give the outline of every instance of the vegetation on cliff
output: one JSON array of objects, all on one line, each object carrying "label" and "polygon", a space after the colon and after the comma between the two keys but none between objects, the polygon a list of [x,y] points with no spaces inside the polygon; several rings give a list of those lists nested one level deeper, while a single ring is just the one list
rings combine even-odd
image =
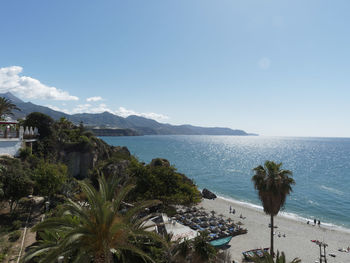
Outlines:
[{"label": "vegetation on cliff", "polygon": [[[152,262],[167,262],[167,244],[163,237],[156,235],[152,232],[144,233],[142,219],[147,205],[163,204],[157,207],[158,211],[169,210],[169,205],[198,203],[201,197],[196,185],[184,175],[179,173],[167,160],[155,159],[149,164],[144,164],[131,155],[127,148],[109,146],[81,124],[77,126],[64,118],[57,121],[41,113],[31,113],[21,124],[38,128],[40,135],[38,141],[34,143],[32,148],[22,149],[19,158],[0,157],[0,200],[2,204],[9,203],[2,208],[9,207],[9,214],[0,215],[1,224],[10,232],[16,230],[11,225],[14,221],[19,222],[19,227],[24,224],[25,218],[18,215],[34,204],[28,195],[41,196],[50,201],[50,211],[46,213],[47,218],[34,229],[38,231],[38,241],[26,258],[31,262],[53,262],[58,255],[64,255],[68,258],[84,259],[96,262],[143,262],[144,260]],[[124,201],[128,202],[132,207],[125,211]],[[0,263],[2,253],[0,249]]]},{"label": "vegetation on cliff", "polygon": [[194,182],[184,175],[177,172],[176,169],[167,162],[161,162],[161,159],[156,159],[151,162],[151,164],[145,165],[136,161],[133,161],[130,166],[130,173],[136,180],[136,187],[134,193],[136,199],[146,199],[155,198],[161,200],[165,205],[176,204],[190,204],[197,203],[201,200],[201,195]]},{"label": "vegetation on cliff", "polygon": [[59,256],[63,256],[71,262],[103,262],[110,263],[115,261],[124,257],[126,253],[131,253],[141,258],[153,261],[140,247],[139,245],[152,244],[152,240],[161,240],[161,237],[150,231],[144,231],[154,226],[145,226],[144,222],[150,219],[148,215],[141,216],[144,209],[158,203],[160,201],[144,201],[136,204],[130,209],[124,213],[121,208],[123,200],[133,186],[129,185],[125,186],[117,191],[118,180],[113,176],[107,180],[103,177],[98,177],[98,190],[95,189],[93,185],[83,181],[79,182],[82,190],[86,197],[88,205],[82,206],[77,202],[70,199],[61,208],[57,216],[49,218],[35,226],[34,230],[45,233],[41,235],[42,239],[37,245],[33,246],[25,258],[25,262],[30,261],[33,257],[37,257],[38,262],[54,262]]}]

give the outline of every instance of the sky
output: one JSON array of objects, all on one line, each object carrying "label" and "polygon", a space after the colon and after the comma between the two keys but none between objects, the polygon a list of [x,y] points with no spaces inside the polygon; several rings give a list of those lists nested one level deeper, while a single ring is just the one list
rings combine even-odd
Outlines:
[{"label": "sky", "polygon": [[0,92],[11,92],[23,100],[46,106],[69,113],[89,112],[94,113],[108,111],[124,117],[133,114],[172,124],[188,124],[210,127],[227,127],[268,136],[295,136],[350,137],[350,5],[350,1],[294,0],[105,0],[62,0],[56,1],[38,0],[26,1],[0,1]]}]

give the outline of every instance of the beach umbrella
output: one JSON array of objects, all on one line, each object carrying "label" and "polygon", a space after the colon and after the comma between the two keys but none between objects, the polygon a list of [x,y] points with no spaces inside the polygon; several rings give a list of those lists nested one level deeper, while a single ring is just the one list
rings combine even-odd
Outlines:
[{"label": "beach umbrella", "polygon": [[208,218],[204,216],[199,219],[202,221],[208,221]]},{"label": "beach umbrella", "polygon": [[200,222],[200,221],[197,217],[193,217],[192,220],[192,222]]},{"label": "beach umbrella", "polygon": [[224,231],[219,231],[219,235],[220,237],[224,237],[226,235]]},{"label": "beach umbrella", "polygon": [[210,220],[209,224],[212,226],[216,226],[218,224],[216,222],[212,220],[211,222]]},{"label": "beach umbrella", "polygon": [[220,215],[218,216],[222,218],[224,215],[222,214],[218,214]]},{"label": "beach umbrella", "polygon": [[197,207],[193,206],[195,207],[192,207],[192,211],[195,212],[197,211]]},{"label": "beach umbrella", "polygon": [[192,218],[194,216],[190,213],[187,213],[185,217],[188,218]]},{"label": "beach umbrella", "polygon": [[223,225],[219,228],[223,231],[225,231],[227,229],[225,225]]},{"label": "beach umbrella", "polygon": [[187,219],[186,219],[183,221],[184,225],[190,225],[192,223]]},{"label": "beach umbrella", "polygon": [[215,217],[213,216],[217,213],[213,210],[209,212],[212,214],[212,217]]},{"label": "beach umbrella", "polygon": [[178,209],[177,212],[179,214],[184,214],[184,210],[180,209]]},{"label": "beach umbrella", "polygon": [[204,221],[205,222],[203,222],[199,225],[204,228],[206,228],[210,225],[208,223]]}]

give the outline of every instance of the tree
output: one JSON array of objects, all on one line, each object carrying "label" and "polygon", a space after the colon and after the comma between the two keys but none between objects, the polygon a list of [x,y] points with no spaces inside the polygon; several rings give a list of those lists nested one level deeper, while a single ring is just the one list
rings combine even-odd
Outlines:
[{"label": "tree", "polygon": [[28,127],[37,127],[40,135],[39,136],[40,139],[50,136],[52,133],[52,125],[54,124],[54,120],[49,116],[45,114],[38,112],[34,112],[27,115],[24,125]]},{"label": "tree", "polygon": [[2,119],[3,120],[5,116],[9,115],[13,115],[12,110],[20,110],[16,105],[11,102],[12,101],[3,97],[0,97],[0,119]]},{"label": "tree", "polygon": [[289,195],[292,190],[292,186],[296,182],[289,176],[292,176],[292,172],[288,170],[281,170],[282,163],[277,164],[272,161],[265,161],[264,166],[260,165],[253,169],[254,173],[255,173],[252,179],[255,188],[258,192],[259,197],[262,202],[263,207],[266,214],[270,215],[271,221],[271,244],[270,251],[271,255],[274,255],[273,239],[274,223],[274,216],[276,216],[285,203],[287,195]]},{"label": "tree", "polygon": [[150,216],[143,217],[139,215],[148,207],[160,203],[156,201],[149,201],[136,204],[124,213],[121,213],[120,209],[124,198],[134,186],[128,185],[117,191],[117,180],[114,176],[107,181],[102,177],[98,179],[99,187],[98,191],[89,183],[83,181],[79,183],[83,192],[87,198],[87,205],[82,205],[69,199],[63,207],[61,211],[61,216],[49,218],[34,227],[34,231],[54,231],[59,234],[60,238],[57,242],[50,246],[46,244],[33,247],[25,257],[24,262],[30,261],[33,257],[40,256],[39,262],[54,262],[60,256],[69,257],[71,262],[101,262],[112,263],[113,256],[119,260],[123,261],[124,251],[128,251],[152,262],[152,259],[142,250],[138,246],[138,242],[146,240],[161,239],[158,235],[152,232],[146,231],[150,226],[145,226],[145,222]]},{"label": "tree", "polygon": [[0,171],[0,184],[2,184],[3,199],[9,203],[11,213],[15,209],[19,200],[24,197],[32,193],[33,183],[29,178],[30,171],[23,166],[21,162],[17,159],[6,157],[2,157],[0,160],[2,169]]},{"label": "tree", "polygon": [[196,262],[208,262],[209,260],[214,258],[216,254],[216,249],[210,244],[209,243],[209,239],[208,232],[200,232],[200,235],[196,236],[193,241],[194,251],[195,253],[193,261]]},{"label": "tree", "polygon": [[192,181],[182,174],[178,173],[173,166],[160,166],[144,165],[134,160],[129,167],[129,170],[132,177],[136,178],[135,197],[142,199],[152,199],[154,198],[160,200],[166,205],[173,204],[189,204],[198,203],[202,197],[196,186]]},{"label": "tree", "polygon": [[[259,258],[259,257],[252,258],[253,262],[258,263],[287,263],[286,258],[284,252],[282,252],[280,256],[279,251],[277,251],[277,255],[274,261],[274,257],[267,253],[266,252],[263,258]],[[302,261],[298,258],[294,258],[290,263],[299,263]]]},{"label": "tree", "polygon": [[60,164],[54,164],[48,163],[42,160],[34,171],[32,177],[35,184],[35,192],[38,194],[51,197],[59,191],[67,180],[67,166]]}]

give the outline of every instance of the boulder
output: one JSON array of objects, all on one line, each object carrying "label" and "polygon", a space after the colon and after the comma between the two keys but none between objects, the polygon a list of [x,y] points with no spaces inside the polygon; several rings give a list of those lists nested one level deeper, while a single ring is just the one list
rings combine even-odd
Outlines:
[{"label": "boulder", "polygon": [[213,193],[207,189],[205,187],[202,191],[202,194],[203,198],[210,199],[215,199],[217,196]]},{"label": "boulder", "polygon": [[160,158],[155,158],[157,159],[152,159],[151,163],[150,164],[151,167],[158,167],[156,166],[163,167],[170,167],[170,162],[168,160]]}]

